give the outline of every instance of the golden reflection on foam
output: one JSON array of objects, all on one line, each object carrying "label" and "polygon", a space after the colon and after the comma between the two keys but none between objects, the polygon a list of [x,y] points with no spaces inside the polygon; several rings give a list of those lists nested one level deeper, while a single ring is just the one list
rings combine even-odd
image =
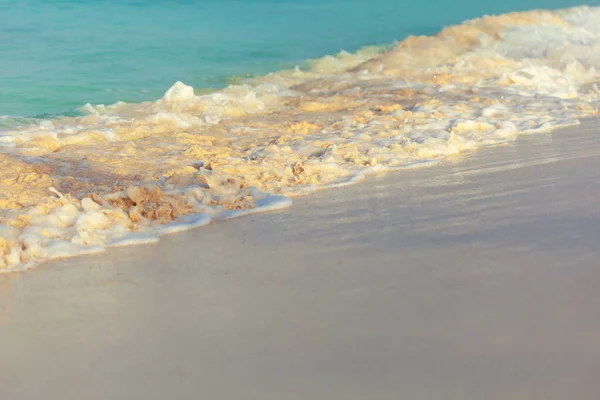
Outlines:
[{"label": "golden reflection on foam", "polygon": [[[44,161],[30,165],[11,155],[0,155],[0,184],[2,223],[21,230],[4,239],[0,248],[0,268],[53,257],[45,249],[50,240],[87,245],[101,245],[115,235],[169,221],[191,212],[217,213],[221,210],[242,210],[255,207],[260,196],[252,188],[266,194],[293,196],[332,186],[359,181],[364,175],[413,166],[425,161],[459,157],[480,147],[502,144],[524,132],[542,132],[576,123],[577,118],[597,114],[598,94],[592,90],[578,92],[577,86],[590,80],[593,73],[575,64],[556,70],[554,59],[512,59],[505,56],[503,32],[509,28],[533,25],[563,29],[567,36],[572,28],[562,16],[564,12],[536,11],[476,19],[444,30],[432,37],[409,37],[382,55],[375,49],[367,49],[354,55],[346,53],[313,61],[311,70],[283,71],[210,93],[199,94],[179,81],[158,101],[135,104],[118,103],[110,106],[84,106],[87,116],[61,119],[13,132],[15,154],[39,157]],[[586,48],[573,48],[578,54],[600,50],[598,40]],[[62,231],[51,230],[53,222],[69,220]],[[51,187],[56,189],[60,198],[47,198]]]}]

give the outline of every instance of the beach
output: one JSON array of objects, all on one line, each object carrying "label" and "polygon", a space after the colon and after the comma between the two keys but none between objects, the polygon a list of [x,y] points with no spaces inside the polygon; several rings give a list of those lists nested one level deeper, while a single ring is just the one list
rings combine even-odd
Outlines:
[{"label": "beach", "polygon": [[218,90],[208,90],[177,81],[155,101],[86,104],[70,113],[32,117],[0,115],[0,274],[33,269],[48,260],[101,252],[112,247],[157,242],[162,235],[193,229],[214,222],[289,207],[293,198],[359,182],[371,175],[432,165],[485,148],[508,144],[520,135],[547,132],[580,124],[581,119],[599,114],[600,7],[581,6],[558,10],[535,10],[480,17],[442,28],[436,35],[408,36],[392,46],[368,46],[351,53],[342,51],[261,76],[248,78]]},{"label": "beach", "polygon": [[431,0],[404,6],[395,1],[327,0],[162,2],[153,0],[111,2],[21,0],[0,4],[0,109],[0,400],[134,399],[439,399],[594,400],[600,398],[600,324],[599,301],[600,173],[600,7],[570,0],[442,3]]},{"label": "beach", "polygon": [[549,133],[519,136],[516,141],[432,165],[369,178],[363,183],[295,198],[292,208],[220,222],[178,235],[165,236],[156,244],[109,249],[102,254],[47,262],[32,272],[0,275],[0,398],[9,400],[34,399],[336,399],[596,399],[600,397],[600,314],[598,310],[600,212],[597,199],[600,192],[600,124],[594,116],[578,126]]}]

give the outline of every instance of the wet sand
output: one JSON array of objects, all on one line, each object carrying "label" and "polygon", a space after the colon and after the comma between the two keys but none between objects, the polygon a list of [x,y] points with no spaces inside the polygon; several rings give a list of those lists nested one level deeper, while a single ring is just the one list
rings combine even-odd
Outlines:
[{"label": "wet sand", "polygon": [[0,275],[0,398],[8,400],[53,399],[445,399],[600,399],[600,247],[600,154],[600,122],[594,118],[579,128],[521,137],[511,146],[488,149],[441,165],[372,178],[360,184],[295,199],[292,209],[213,224],[192,232],[162,238],[158,244],[114,249],[100,255],[49,262],[30,272]]}]

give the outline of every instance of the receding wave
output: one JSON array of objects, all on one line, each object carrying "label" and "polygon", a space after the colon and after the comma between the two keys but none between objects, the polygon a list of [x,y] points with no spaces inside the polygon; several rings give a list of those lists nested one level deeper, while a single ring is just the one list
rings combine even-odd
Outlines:
[{"label": "receding wave", "polygon": [[0,272],[26,268],[51,258],[101,251],[107,247],[155,241],[158,236],[249,213],[288,206],[292,196],[306,194],[319,189],[353,183],[370,174],[421,165],[486,146],[504,144],[520,134],[542,132],[579,123],[580,118],[597,114],[600,97],[597,81],[600,62],[600,8],[581,7],[558,11],[535,11],[484,17],[446,28],[434,36],[409,37],[386,51],[370,47],[354,54],[344,53],[309,62],[310,68],[283,71],[243,82],[205,95],[178,81],[158,101],[135,104],[84,105],[81,116],[39,120],[0,119]]}]

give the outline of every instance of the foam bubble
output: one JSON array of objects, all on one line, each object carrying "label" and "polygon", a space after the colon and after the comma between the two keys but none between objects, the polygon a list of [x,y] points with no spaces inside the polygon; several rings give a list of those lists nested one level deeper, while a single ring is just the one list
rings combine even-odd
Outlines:
[{"label": "foam bubble", "polygon": [[581,7],[567,10],[526,12],[484,17],[449,27],[434,36],[410,37],[388,49],[372,48],[353,54],[344,52],[309,62],[306,69],[298,68],[252,79],[212,93],[201,92],[178,81],[157,101],[134,104],[84,105],[81,117],[47,120],[0,120],[0,272],[21,269],[51,258],[102,251],[107,247],[154,242],[159,236],[199,227],[210,222],[290,206],[292,197],[320,189],[353,184],[372,174],[426,165],[482,147],[506,143],[519,134],[544,132],[579,123],[580,118],[597,114],[600,98],[597,82],[600,59],[600,8]]}]

